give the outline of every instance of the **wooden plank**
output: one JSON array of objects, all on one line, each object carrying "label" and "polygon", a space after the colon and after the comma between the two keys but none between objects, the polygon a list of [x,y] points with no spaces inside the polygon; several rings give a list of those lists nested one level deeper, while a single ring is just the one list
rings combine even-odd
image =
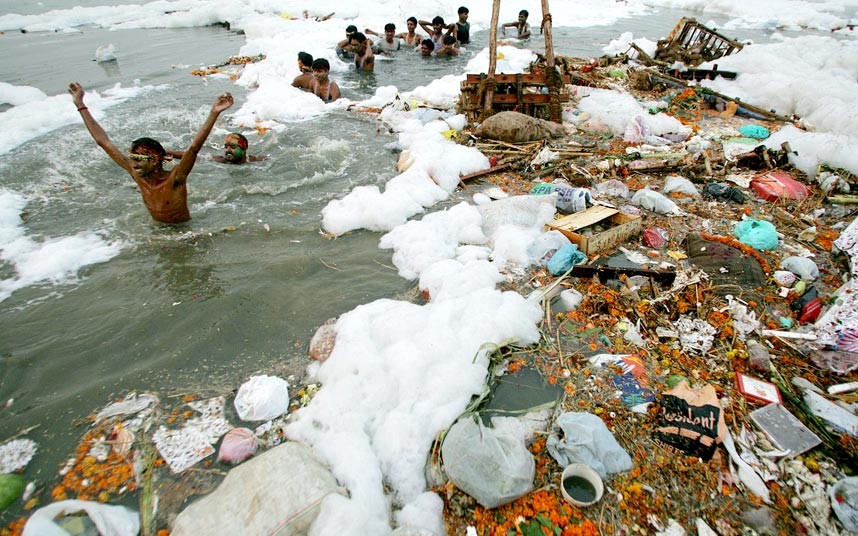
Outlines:
[{"label": "wooden plank", "polygon": [[557,219],[550,223],[549,226],[554,227],[562,227],[567,229],[576,230],[591,225],[618,213],[619,210],[599,205],[590,208],[586,210]]},{"label": "wooden plank", "polygon": [[490,174],[502,171],[507,169],[512,165],[508,163],[505,163],[483,170],[472,173],[466,175],[460,176],[460,180],[464,182],[469,180]]},{"label": "wooden plank", "polygon": [[570,274],[572,277],[592,277],[596,274],[602,282],[608,279],[615,279],[624,274],[628,276],[641,275],[649,277],[663,284],[667,285],[672,284],[675,279],[676,275],[675,271],[669,270],[656,270],[644,268],[623,268],[600,265],[586,265],[580,264],[574,266]]}]

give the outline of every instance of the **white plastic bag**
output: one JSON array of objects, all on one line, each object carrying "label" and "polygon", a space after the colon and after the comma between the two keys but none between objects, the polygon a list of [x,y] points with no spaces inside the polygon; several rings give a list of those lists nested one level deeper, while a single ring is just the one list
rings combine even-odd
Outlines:
[{"label": "white plastic bag", "polygon": [[138,513],[123,506],[111,505],[89,501],[75,500],[66,500],[50,504],[35,511],[30,517],[24,527],[23,536],[69,536],[67,532],[54,522],[55,518],[81,512],[85,512],[96,527],[101,536],[136,536],[140,529]]},{"label": "white plastic bag", "polygon": [[544,265],[554,252],[564,246],[570,243],[569,239],[559,231],[554,230],[541,234],[532,242],[527,251],[529,259],[532,264]]},{"label": "white plastic bag", "polygon": [[819,270],[815,262],[808,258],[796,256],[791,256],[781,260],[781,268],[792,272],[799,276],[803,281],[811,281],[817,279],[819,275]]},{"label": "white plastic bag", "polygon": [[660,193],[647,188],[643,188],[635,193],[631,200],[632,203],[644,209],[668,215],[681,215],[682,211],[674,202]]},{"label": "white plastic bag", "polygon": [[[535,463],[525,444],[525,438],[511,426],[488,428],[476,417],[470,416],[457,421],[449,430],[442,446],[442,459],[448,475],[457,486],[470,495],[486,508],[493,508],[517,499],[532,490],[535,471]],[[499,420],[495,418],[493,423]]]},{"label": "white plastic bag", "polygon": [[546,445],[553,458],[563,467],[572,463],[584,463],[599,473],[603,480],[609,474],[627,471],[633,467],[632,460],[626,451],[621,447],[602,420],[597,416],[589,413],[577,412],[568,412],[561,415],[557,420],[558,426],[562,429],[565,439],[561,440],[558,436],[553,434],[548,437]]},{"label": "white plastic bag", "polygon": [[275,418],[288,411],[289,403],[288,382],[278,377],[263,375],[252,377],[239,388],[234,403],[237,413],[242,420],[249,421],[263,421]]},{"label": "white plastic bag", "polygon": [[674,192],[688,195],[694,197],[699,197],[700,194],[692,182],[686,178],[678,175],[672,175],[666,179],[666,180],[663,190],[665,194]]}]

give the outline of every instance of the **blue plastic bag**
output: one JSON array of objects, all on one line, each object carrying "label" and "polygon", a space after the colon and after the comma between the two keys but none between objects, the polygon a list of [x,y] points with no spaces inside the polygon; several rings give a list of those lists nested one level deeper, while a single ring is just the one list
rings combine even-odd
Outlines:
[{"label": "blue plastic bag", "polygon": [[778,238],[775,226],[767,221],[751,219],[746,219],[738,224],[734,230],[734,234],[739,241],[758,250],[770,250],[775,249],[778,245]]},{"label": "blue plastic bag", "polygon": [[579,251],[576,244],[567,244],[558,249],[546,265],[553,276],[560,275],[571,269],[574,265],[585,261],[586,257],[583,253]]},{"label": "blue plastic bag", "polygon": [[742,136],[757,139],[765,139],[769,137],[770,133],[768,129],[764,127],[759,125],[750,124],[748,125],[743,125],[738,129]]}]

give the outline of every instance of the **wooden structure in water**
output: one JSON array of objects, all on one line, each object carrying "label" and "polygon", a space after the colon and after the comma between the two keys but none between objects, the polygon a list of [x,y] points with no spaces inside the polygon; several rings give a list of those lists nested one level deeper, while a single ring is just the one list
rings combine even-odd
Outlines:
[{"label": "wooden structure in water", "polygon": [[497,56],[497,34],[500,0],[494,0],[490,29],[489,56],[489,64],[488,73],[468,74],[461,84],[460,111],[465,114],[470,122],[477,122],[499,111],[513,110],[533,116],[545,116],[555,122],[560,123],[562,110],[561,102],[569,97],[561,93],[564,84],[569,82],[568,77],[563,77],[556,68],[551,33],[551,17],[547,0],[541,0],[543,15],[541,26],[546,45],[545,64],[541,72],[510,74],[496,74]]},{"label": "wooden structure in water", "polygon": [[700,23],[695,18],[682,18],[666,39],[659,41],[653,59],[667,62],[680,61],[691,67],[729,55],[742,49],[743,45],[722,35]]}]

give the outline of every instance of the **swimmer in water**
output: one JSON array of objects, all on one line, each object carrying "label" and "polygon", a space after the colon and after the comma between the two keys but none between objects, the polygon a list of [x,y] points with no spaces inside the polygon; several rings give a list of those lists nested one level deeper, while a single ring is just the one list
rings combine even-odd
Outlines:
[{"label": "swimmer in water", "polygon": [[301,74],[293,79],[292,86],[299,88],[305,91],[312,91],[312,87],[314,79],[312,72],[312,64],[314,60],[313,56],[306,52],[298,52],[298,67],[301,73]]},{"label": "swimmer in water", "polygon": [[[266,156],[249,155],[247,152],[249,144],[247,138],[243,135],[234,131],[226,137],[224,145],[224,156],[214,156],[212,159],[217,162],[231,164],[242,164],[246,162],[255,162],[267,160]],[[182,158],[185,151],[177,151],[167,150],[166,153],[175,158]]]},{"label": "swimmer in water", "polygon": [[313,93],[325,102],[331,102],[340,98],[340,91],[338,85],[329,79],[330,66],[328,61],[322,57],[314,61],[312,67],[315,80],[315,84],[313,88]]},{"label": "swimmer in water", "polygon": [[78,82],[71,82],[68,90],[77,109],[80,113],[87,129],[94,140],[108,155],[117,164],[129,173],[139,188],[145,205],[154,220],[159,222],[171,224],[186,222],[191,218],[187,204],[187,178],[195,163],[197,155],[212,129],[219,115],[233,104],[233,98],[228,92],[216,97],[208,117],[195,136],[191,144],[183,154],[179,163],[169,171],[163,168],[163,162],[167,153],[159,142],[150,138],[141,138],[133,141],[128,154],[117,148],[100,125],[95,120],[84,103],[84,89]]}]

